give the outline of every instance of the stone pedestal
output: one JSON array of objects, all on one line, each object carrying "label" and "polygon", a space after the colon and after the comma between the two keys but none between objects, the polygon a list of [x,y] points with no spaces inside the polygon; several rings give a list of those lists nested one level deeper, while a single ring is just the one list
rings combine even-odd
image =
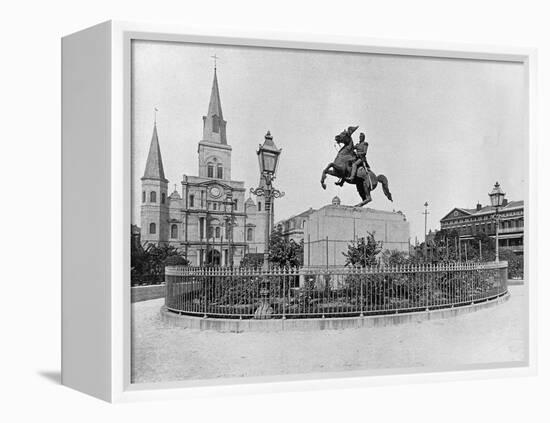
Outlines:
[{"label": "stone pedestal", "polygon": [[374,233],[375,240],[383,242],[383,249],[396,250],[409,252],[410,227],[405,217],[401,212],[392,212],[334,204],[324,207],[311,213],[304,225],[304,266],[344,266],[345,258],[342,253],[347,251],[348,245],[358,238],[365,237],[368,232]]}]

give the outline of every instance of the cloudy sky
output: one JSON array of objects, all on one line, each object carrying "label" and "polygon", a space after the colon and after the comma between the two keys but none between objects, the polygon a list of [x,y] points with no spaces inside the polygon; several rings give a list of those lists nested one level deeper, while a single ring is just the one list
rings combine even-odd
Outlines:
[{"label": "cloudy sky", "polygon": [[[219,56],[218,77],[222,107],[227,126],[228,143],[233,147],[232,178],[244,181],[247,189],[258,184],[257,148],[267,130],[271,131],[277,146],[283,150],[275,186],[287,194],[277,202],[275,221],[312,207],[317,208],[327,204],[338,194],[344,204],[357,204],[360,200],[354,186],[336,187],[329,176],[327,191],[322,190],[319,182],[322,169],[335,157],[334,135],[350,125],[359,125],[359,132],[365,132],[369,143],[368,159],[375,173],[387,175],[394,200],[391,204],[377,188],[368,207],[385,210],[402,210],[411,224],[411,240],[424,234],[423,203],[429,202],[429,228],[439,228],[439,220],[455,206],[474,207],[477,202],[488,203],[487,194],[498,179],[510,200],[526,199],[528,124],[526,70],[521,64],[499,62],[342,53],[138,41],[133,44],[132,106],[133,112],[132,167],[133,198],[139,200],[140,185],[153,128],[154,108],[158,108],[157,125],[166,176],[170,181],[170,193],[184,174],[198,175],[197,144],[202,136],[202,117],[207,111],[213,75],[213,54]],[[133,205],[132,222],[139,224],[139,201]]]}]

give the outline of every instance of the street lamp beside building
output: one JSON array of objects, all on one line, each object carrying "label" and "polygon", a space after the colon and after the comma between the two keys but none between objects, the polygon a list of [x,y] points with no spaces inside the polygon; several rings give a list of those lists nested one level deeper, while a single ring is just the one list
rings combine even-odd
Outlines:
[{"label": "street lamp beside building", "polygon": [[282,197],[286,194],[272,187],[272,182],[275,178],[278,165],[279,156],[282,150],[277,148],[274,143],[272,135],[268,131],[265,137],[263,145],[259,145],[259,148],[257,152],[260,170],[260,178],[265,182],[258,187],[249,189],[251,193],[257,196],[261,196],[265,197],[265,210],[266,214],[265,237],[263,268],[268,270],[269,266],[269,246],[270,236],[273,226],[273,199]]},{"label": "street lamp beside building", "polygon": [[496,225],[495,240],[496,244],[495,251],[495,261],[499,263],[499,219],[499,209],[504,203],[505,194],[502,190],[499,183],[496,182],[491,193],[488,194],[491,202],[491,206],[495,208],[495,213],[493,217]]}]

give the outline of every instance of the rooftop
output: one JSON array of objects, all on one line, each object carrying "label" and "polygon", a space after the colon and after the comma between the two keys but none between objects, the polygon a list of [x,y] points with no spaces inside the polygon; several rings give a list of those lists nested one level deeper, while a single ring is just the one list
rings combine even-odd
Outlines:
[{"label": "rooftop", "polygon": [[[457,207],[453,208],[450,212],[441,219],[442,221],[451,218],[455,217],[450,215],[454,210],[460,211],[464,214],[468,216],[477,216],[492,213],[496,211],[495,207],[488,205],[477,208],[465,208]],[[510,201],[505,205],[499,208],[499,212],[505,212],[511,210],[524,208],[524,200],[519,200],[517,201]]]}]

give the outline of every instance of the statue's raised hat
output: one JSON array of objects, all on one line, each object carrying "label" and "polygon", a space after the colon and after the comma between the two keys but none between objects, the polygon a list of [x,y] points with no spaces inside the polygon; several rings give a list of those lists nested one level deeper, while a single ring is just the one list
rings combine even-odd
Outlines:
[{"label": "statue's raised hat", "polygon": [[358,126],[349,126],[347,130],[348,134],[351,135],[360,127]]}]

